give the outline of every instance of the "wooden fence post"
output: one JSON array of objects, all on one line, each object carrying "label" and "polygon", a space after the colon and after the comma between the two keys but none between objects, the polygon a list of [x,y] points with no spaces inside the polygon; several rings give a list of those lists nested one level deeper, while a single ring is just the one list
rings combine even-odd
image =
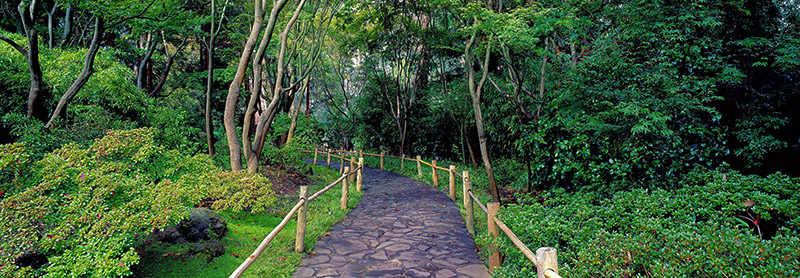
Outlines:
[{"label": "wooden fence post", "polygon": [[330,168],[331,160],[331,158],[330,149],[326,149],[327,157],[326,164],[328,168]]},{"label": "wooden fence post", "polygon": [[454,200],[455,202],[455,166],[450,164],[449,169],[449,196],[453,202]]},{"label": "wooden fence post", "polygon": [[[342,181],[343,186],[342,187],[342,195],[340,201],[341,209],[343,209],[343,210],[347,208],[348,198],[348,179],[346,176]],[[344,170],[345,174],[349,172],[349,167],[345,167]]]},{"label": "wooden fence post", "polygon": [[472,185],[469,179],[469,175],[468,171],[463,171],[463,203],[465,210],[466,226],[470,235],[473,236],[475,235],[474,227],[474,223],[473,204],[472,199],[469,194],[472,189]]},{"label": "wooden fence post", "polygon": [[364,161],[363,157],[360,157],[358,161],[359,171],[358,169],[357,176],[357,192],[363,192],[362,186],[363,182],[363,175]]},{"label": "wooden fence post", "polygon": [[416,158],[417,163],[418,175],[419,176],[421,177],[422,176],[421,163],[421,156],[417,155]]},{"label": "wooden fence post", "polygon": [[548,271],[552,271],[558,274],[557,252],[555,248],[549,247],[543,247],[536,250],[536,259],[537,263],[536,265],[538,278],[546,278],[545,273]]},{"label": "wooden fence post", "polygon": [[344,168],[345,168],[344,161],[344,154],[343,152],[339,152],[340,158],[340,174],[344,174],[345,173]]},{"label": "wooden fence post", "polygon": [[404,154],[401,154],[401,171],[404,170],[404,166],[405,156]]},{"label": "wooden fence post", "polygon": [[314,154],[313,165],[316,165],[317,164],[318,156],[318,150],[316,147],[314,150]]},{"label": "wooden fence post", "polygon": [[[355,154],[351,154],[349,161],[350,163],[350,169],[357,169],[354,167],[355,159]],[[348,178],[349,182],[353,182],[355,179],[355,175],[349,175]]]},{"label": "wooden fence post", "polygon": [[308,186],[301,186],[299,199],[305,202],[300,208],[298,212],[297,223],[295,249],[296,252],[304,252],[304,244],[306,228],[306,220],[308,208],[308,203],[307,196]]},{"label": "wooden fence post", "polygon": [[362,158],[363,156],[363,149],[359,150],[359,158]]},{"label": "wooden fence post", "polygon": [[434,187],[438,187],[439,183],[438,176],[437,162],[438,161],[434,159],[433,161],[432,159],[432,178]]},{"label": "wooden fence post", "polygon": [[380,169],[383,170],[384,170],[384,151],[381,151],[380,156]]},{"label": "wooden fence post", "polygon": [[[496,202],[488,202],[487,228],[490,236],[495,240],[499,235],[498,228],[494,220],[496,214],[500,207],[500,203]],[[496,246],[492,244],[488,247],[493,251],[489,259],[489,271],[491,275],[495,269],[501,266],[500,254]]]}]

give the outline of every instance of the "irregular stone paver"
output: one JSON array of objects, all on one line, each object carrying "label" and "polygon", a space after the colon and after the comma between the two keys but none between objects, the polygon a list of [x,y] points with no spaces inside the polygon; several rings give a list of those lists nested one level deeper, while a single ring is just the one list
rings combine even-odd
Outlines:
[{"label": "irregular stone paver", "polygon": [[[473,240],[469,235],[456,205],[442,192],[428,185],[401,175],[365,167],[363,186],[364,194],[356,207],[341,221],[332,227],[330,234],[319,240],[309,256],[302,261],[302,266],[291,276],[297,278],[312,277],[490,277],[483,261],[478,257]],[[332,162],[331,166],[338,170],[338,163]],[[323,159],[319,164],[326,164]]]}]

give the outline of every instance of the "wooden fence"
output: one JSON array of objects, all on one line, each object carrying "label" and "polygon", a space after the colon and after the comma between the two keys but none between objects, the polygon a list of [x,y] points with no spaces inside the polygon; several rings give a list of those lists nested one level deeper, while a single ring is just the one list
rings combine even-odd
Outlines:
[{"label": "wooden fence", "polygon": [[[297,212],[297,224],[295,246],[295,252],[303,252],[304,248],[306,225],[306,218],[308,211],[308,204],[321,195],[337,185],[342,183],[342,193],[340,201],[341,209],[346,209],[348,201],[348,183],[353,182],[354,176],[357,176],[356,186],[358,192],[362,192],[363,174],[363,159],[359,159],[356,169],[354,166],[355,160],[349,160],[351,166],[347,167],[342,162],[340,169],[341,175],[338,179],[312,195],[308,197],[308,190],[307,186],[301,186],[299,200],[283,219],[269,234],[259,245],[251,255],[247,257],[243,263],[228,277],[233,278],[237,278],[242,276],[243,274],[262,253],[274,238],[280,233],[290,220]],[[339,156],[344,163],[344,154]],[[330,163],[330,155],[328,158],[328,166]],[[338,157],[334,154],[333,157]]]},{"label": "wooden fence", "polygon": [[[341,159],[340,171],[347,171],[348,167],[344,166],[345,153],[358,154],[359,180],[361,180],[361,171],[364,165],[363,160],[364,156],[380,157],[380,169],[385,171],[385,158],[400,159],[401,165],[401,171],[405,166],[405,161],[416,162],[418,176],[422,176],[423,170],[422,164],[431,168],[432,184],[438,188],[439,182],[439,171],[447,171],[449,176],[448,195],[452,201],[456,202],[455,177],[460,177],[462,181],[462,199],[465,210],[465,223],[470,234],[475,234],[474,204],[478,206],[487,216],[487,227],[489,235],[495,238],[500,235],[498,229],[504,232],[525,257],[536,266],[538,278],[559,278],[556,249],[549,247],[544,247],[537,249],[535,254],[518,238],[508,226],[495,216],[500,207],[498,202],[489,202],[487,208],[474,194],[472,188],[472,182],[469,177],[469,171],[463,171],[460,175],[453,164],[446,168],[437,166],[437,161],[426,162],[419,156],[413,159],[407,158],[403,154],[399,157],[386,155],[383,151],[379,154],[367,153],[362,150],[357,151],[335,150],[323,150],[315,149],[313,164],[317,163],[320,153],[326,156],[326,161],[328,168],[332,157]],[[494,250],[489,261],[489,268],[490,272],[501,265],[499,250],[494,246],[489,247]],[[355,158],[351,156],[349,168],[352,168]],[[361,189],[361,181],[357,186]]]}]

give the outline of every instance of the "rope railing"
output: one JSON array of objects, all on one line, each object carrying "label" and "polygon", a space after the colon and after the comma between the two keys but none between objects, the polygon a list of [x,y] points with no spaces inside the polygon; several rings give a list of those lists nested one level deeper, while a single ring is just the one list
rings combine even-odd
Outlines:
[{"label": "rope railing", "polygon": [[348,181],[353,175],[357,176],[357,182],[356,187],[358,192],[362,192],[363,174],[363,159],[359,159],[358,166],[351,171],[351,167],[344,167],[342,175],[337,179],[325,187],[309,197],[307,197],[307,186],[300,186],[300,196],[298,201],[277,226],[264,238],[251,255],[247,257],[244,261],[228,278],[237,278],[242,276],[245,272],[263,252],[274,239],[281,232],[296,213],[298,214],[296,239],[295,240],[295,252],[304,252],[304,246],[306,226],[306,217],[308,210],[308,204],[312,201],[340,183],[342,184],[342,196],[340,200],[341,209],[347,209],[348,195]]},{"label": "rope railing", "polygon": [[[404,167],[403,161],[416,162],[418,175],[422,177],[422,164],[432,168],[432,184],[438,187],[438,171],[447,171],[449,175],[449,195],[452,201],[456,201],[455,190],[455,176],[461,178],[463,185],[462,189],[465,214],[465,224],[470,234],[475,234],[473,205],[477,205],[487,216],[487,226],[490,235],[496,238],[499,234],[497,227],[501,230],[510,238],[512,242],[523,254],[529,260],[536,266],[538,278],[562,278],[558,273],[557,254],[556,249],[549,247],[538,248],[535,254],[518,238],[508,226],[495,216],[500,207],[499,203],[493,202],[488,203],[488,207],[481,202],[472,191],[472,182],[469,177],[469,171],[463,171],[460,175],[453,164],[448,168],[438,167],[436,159],[429,162],[422,160],[420,156],[409,158],[404,155],[398,156],[389,156],[384,153],[374,154],[361,151],[335,150],[326,150],[322,153],[326,153],[329,168],[331,156],[344,159],[344,153],[359,154],[359,167],[363,167],[363,156],[380,157],[380,169],[384,171],[384,158],[401,159],[401,171]],[[494,249],[494,253],[490,258],[489,272],[493,272],[495,268],[500,266],[500,258],[498,250],[494,245],[489,247]],[[316,163],[320,149],[314,149],[314,163]],[[341,156],[330,155],[338,152]]]},{"label": "rope railing", "polygon": [[489,211],[487,207],[481,203],[479,199],[476,197],[472,191],[469,191],[469,196],[474,200],[475,204],[476,204],[480,207],[482,211],[488,215]]}]

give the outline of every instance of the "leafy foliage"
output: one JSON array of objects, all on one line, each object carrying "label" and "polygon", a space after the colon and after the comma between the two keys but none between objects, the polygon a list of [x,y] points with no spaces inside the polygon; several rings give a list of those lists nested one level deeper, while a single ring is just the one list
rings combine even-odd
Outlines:
[{"label": "leafy foliage", "polygon": [[[27,171],[32,171],[37,179],[11,183],[12,191],[19,193],[0,199],[0,222],[3,227],[2,261],[2,276],[16,274],[15,259],[26,254],[41,253],[46,255],[49,263],[33,272],[38,276],[49,277],[82,276],[118,276],[130,274],[130,265],[137,263],[139,257],[130,246],[139,235],[173,223],[188,215],[187,211],[206,198],[220,199],[215,205],[218,209],[237,211],[247,207],[259,212],[274,201],[268,179],[258,176],[249,176],[242,173],[223,173],[206,155],[186,156],[155,144],[155,129],[144,128],[124,131],[110,131],[86,149],[72,142],[47,155],[41,160],[30,165]],[[3,148],[2,161],[12,161],[4,164],[3,172],[16,171],[14,162],[24,162],[26,158],[19,156],[22,143]]]},{"label": "leafy foliage", "polygon": [[[761,177],[730,172],[694,172],[686,178],[691,182],[684,188],[673,190],[656,189],[652,190],[640,189],[620,191],[609,197],[590,191],[571,193],[560,190],[552,190],[525,205],[511,205],[503,209],[500,217],[529,247],[550,246],[558,249],[560,273],[566,277],[641,277],[654,276],[677,277],[683,276],[742,277],[756,277],[767,273],[787,277],[800,274],[800,249],[798,189],[800,180],[777,174]],[[510,242],[504,241],[502,251],[508,257],[496,277],[536,277],[533,267]],[[739,221],[747,213],[752,213],[756,221]],[[756,225],[765,235],[760,237]],[[746,206],[751,201],[756,205]]]}]

